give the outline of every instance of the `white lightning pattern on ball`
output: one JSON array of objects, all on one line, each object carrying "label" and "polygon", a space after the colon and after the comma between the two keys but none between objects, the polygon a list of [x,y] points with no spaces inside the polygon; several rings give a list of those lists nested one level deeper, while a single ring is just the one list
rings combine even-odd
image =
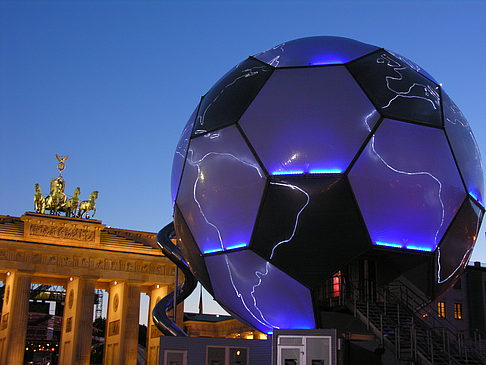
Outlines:
[{"label": "white lightning pattern on ball", "polygon": [[[444,118],[447,122],[453,125],[459,125],[463,127],[467,131],[471,138],[474,143],[476,157],[479,163],[482,170],[482,162],[480,157],[478,154],[479,149],[476,141],[468,124],[462,120],[460,120],[464,118],[462,112],[452,103],[448,105],[451,111],[455,115],[459,114],[459,117],[452,120],[448,117]],[[441,284],[449,280],[463,265],[467,263],[469,257],[474,245],[470,245],[472,246],[465,252],[459,265],[455,268],[451,274],[444,279],[441,279],[441,254],[440,247],[438,248],[437,257],[438,270],[437,271],[437,283]],[[477,218],[475,237],[477,237],[479,230],[481,219],[480,214]]]},{"label": "white lightning pattern on ball", "polygon": [[[387,104],[381,107],[382,109],[386,109],[396,100],[400,98],[411,98],[423,100],[431,104],[434,109],[438,109],[440,105],[440,94],[430,86],[414,82],[410,85],[406,91],[399,91],[391,85],[391,81],[407,81],[402,72],[410,67],[401,64],[387,55],[383,53],[375,62],[383,64],[386,62],[386,66],[390,67],[398,76],[386,76],[386,86],[388,90],[392,92],[395,96],[389,100]],[[416,90],[423,92],[424,96],[418,94]]]},{"label": "white lightning pattern on ball", "polygon": [[[287,43],[282,43],[266,51],[260,53],[254,56],[256,57],[260,56],[260,57],[265,55],[265,53],[279,49],[280,49],[281,53],[285,52],[284,47],[286,44]],[[280,59],[281,55],[277,55],[269,61],[266,61],[266,63],[274,67],[278,67],[280,63]]]},{"label": "white lightning pattern on ball", "polygon": [[[446,121],[453,125],[457,125],[458,124],[462,126],[467,132],[470,136],[473,142],[475,147],[475,151],[476,159],[480,166],[481,170],[483,169],[483,166],[481,157],[479,153],[479,147],[470,127],[465,121],[465,117],[464,117],[462,112],[460,111],[458,107],[451,103],[452,104],[448,106],[454,115],[459,115],[459,117],[455,117],[453,120],[448,117],[444,117]],[[464,121],[462,120],[460,119],[464,119]]]},{"label": "white lightning pattern on ball", "polygon": [[[437,262],[438,266],[437,275],[437,284],[441,284],[449,280],[462,266],[466,264],[469,258],[471,252],[474,246],[475,245],[471,245],[471,246],[465,253],[462,258],[460,263],[453,271],[449,276],[444,279],[441,279],[441,254],[440,247],[438,247],[437,252]],[[478,215],[476,224],[476,228],[475,232],[474,237],[477,237],[477,233],[479,232],[480,223],[481,221],[481,217],[482,216]]]},{"label": "white lightning pattern on ball", "polygon": [[[392,171],[399,174],[408,176],[423,175],[429,176],[431,178],[438,184],[438,197],[442,208],[441,215],[441,220],[440,224],[435,233],[434,240],[435,245],[437,246],[438,235],[444,223],[445,217],[445,208],[444,203],[442,199],[442,184],[440,180],[431,173],[426,171],[408,171],[400,170],[394,167],[385,160],[377,151],[375,145],[375,140],[376,136],[374,133],[371,138],[371,148],[373,152],[386,167]],[[368,119],[377,111],[373,110],[370,114],[367,115],[365,119],[365,123],[369,131],[371,132],[371,128],[368,123]]]},{"label": "white lightning pattern on ball", "polygon": [[[270,182],[270,184],[274,185],[287,187],[293,190],[298,190],[306,195],[306,201],[297,214],[296,217],[292,233],[287,239],[281,241],[274,245],[272,249],[271,254],[269,259],[271,260],[275,254],[275,250],[281,245],[289,242],[294,238],[297,228],[299,222],[299,218],[301,214],[308,205],[310,201],[310,197],[308,193],[301,188],[297,186],[292,184],[275,182]],[[255,274],[258,278],[258,282],[252,288],[251,294],[255,308],[259,311],[263,319],[263,314],[260,310],[257,305],[257,300],[255,296],[255,290],[261,285],[263,278],[268,275],[270,266],[270,264],[267,260],[265,267],[265,272],[256,271]]]},{"label": "white lightning pattern on ball", "polygon": [[[206,115],[208,111],[212,106],[226,90],[236,84],[240,80],[252,77],[259,74],[261,72],[268,72],[269,70],[264,66],[257,66],[255,67],[247,68],[241,71],[242,74],[234,79],[223,87],[220,91],[206,107],[201,115],[198,115],[196,122],[198,126],[204,126]],[[197,134],[207,133],[207,129],[198,129],[195,130],[196,135]],[[236,70],[239,66],[239,63],[235,68]]]},{"label": "white lightning pattern on ball", "polygon": [[[233,154],[225,152],[208,152],[201,158],[197,160],[193,160],[194,153],[193,149],[189,149],[188,159],[187,160],[190,165],[197,167],[197,177],[193,186],[193,198],[196,203],[203,218],[207,224],[214,228],[217,233],[221,249],[224,249],[223,239],[220,231],[218,227],[208,219],[197,197],[197,186],[202,175],[200,166],[202,162],[211,156],[218,156],[233,159],[247,166],[254,168],[261,179],[263,176],[260,167],[257,165],[250,163],[239,158]],[[253,305],[260,315],[261,319],[256,316],[247,304],[243,295],[236,285],[229,262],[227,254],[225,256],[225,260],[231,284],[235,292],[236,297],[239,299],[244,307],[252,317],[262,325],[269,328],[278,328],[278,327],[268,322],[265,318],[262,312],[258,307],[252,291],[251,295],[253,299]],[[214,133],[209,136],[210,139],[218,138],[220,134]]]}]

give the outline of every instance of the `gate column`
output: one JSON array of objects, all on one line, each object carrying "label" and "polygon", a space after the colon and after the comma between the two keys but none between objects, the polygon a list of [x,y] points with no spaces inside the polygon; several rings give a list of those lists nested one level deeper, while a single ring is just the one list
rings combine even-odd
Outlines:
[{"label": "gate column", "polygon": [[5,283],[5,288],[4,299],[0,323],[0,364],[11,365],[23,365],[25,343],[28,319],[29,302],[31,278],[31,274],[18,271],[12,271],[7,273],[7,277]]},{"label": "gate column", "polygon": [[147,295],[149,295],[150,299],[148,318],[147,339],[147,365],[158,365],[159,363],[160,337],[162,334],[157,328],[154,323],[152,316],[152,312],[155,306],[160,299],[164,297],[168,294],[168,285],[153,285]]},{"label": "gate column", "polygon": [[78,364],[81,365],[89,365],[90,361],[93,322],[95,278],[78,277],[69,279],[66,290],[66,295],[62,326],[60,353],[60,365]]},{"label": "gate column", "polygon": [[125,282],[114,282],[110,285],[109,296],[109,300],[105,338],[104,365],[137,365],[138,345],[138,338],[140,307],[140,299],[141,283],[127,281]]}]

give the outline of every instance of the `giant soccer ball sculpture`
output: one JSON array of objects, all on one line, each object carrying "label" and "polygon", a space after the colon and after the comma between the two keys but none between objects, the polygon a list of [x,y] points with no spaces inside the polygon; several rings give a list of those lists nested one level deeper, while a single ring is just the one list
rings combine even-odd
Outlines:
[{"label": "giant soccer ball sculpture", "polygon": [[479,150],[465,117],[432,76],[414,63],[398,54],[350,39],[335,37],[312,37],[294,40],[248,58],[224,75],[203,97],[184,129],[174,157],[172,183],[175,228],[191,270],[221,305],[247,323],[263,332],[269,333],[275,328],[315,328],[320,326],[316,304],[327,280],[353,262],[365,258],[375,262],[377,284],[385,284],[401,277],[419,288],[425,296],[432,299],[449,287],[465,268],[475,242],[483,215],[483,178]]}]

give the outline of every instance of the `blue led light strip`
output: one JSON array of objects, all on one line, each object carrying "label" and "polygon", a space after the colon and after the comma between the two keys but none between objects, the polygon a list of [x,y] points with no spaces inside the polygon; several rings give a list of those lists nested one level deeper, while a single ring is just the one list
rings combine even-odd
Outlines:
[{"label": "blue led light strip", "polygon": [[309,64],[312,66],[324,65],[335,64],[342,64],[342,62],[336,61],[323,61],[321,62],[316,62]]},{"label": "blue led light strip", "polygon": [[[307,172],[310,174],[338,174],[342,173],[342,169],[312,169]],[[301,175],[306,173],[302,170],[278,170],[280,171],[276,171],[272,172],[272,175]]]},{"label": "blue led light strip", "polygon": [[400,244],[396,243],[392,243],[386,242],[376,241],[375,244],[381,246],[391,247],[396,248],[402,248],[404,247]]},{"label": "blue led light strip", "polygon": [[338,174],[342,173],[342,170],[338,169],[313,169],[308,171],[310,172],[308,173],[313,174]]},{"label": "blue led light strip", "polygon": [[411,250],[423,251],[427,252],[431,252],[432,250],[432,248],[425,247],[421,246],[411,245],[406,245],[405,247],[401,244],[389,242],[374,241],[376,245],[389,247],[396,248],[405,248]]},{"label": "blue led light strip", "polygon": [[239,243],[234,245],[226,247],[225,249],[221,248],[212,249],[204,251],[202,252],[205,254],[209,254],[213,253],[226,251],[228,250],[232,250],[240,248],[246,247],[249,245],[246,243]]},{"label": "blue led light strip", "polygon": [[432,250],[431,248],[418,246],[412,245],[407,245],[406,248],[411,250],[415,250],[422,251],[431,252]]},{"label": "blue led light strip", "polygon": [[347,62],[347,60],[345,59],[340,58],[339,55],[327,54],[325,55],[320,56],[322,57],[317,57],[313,60],[311,60],[310,64],[311,66],[322,65],[329,65],[342,64]]},{"label": "blue led light strip", "polygon": [[223,250],[222,248],[219,248],[215,249],[207,250],[202,253],[207,254],[218,252],[222,252]]},{"label": "blue led light strip", "polygon": [[272,172],[272,175],[297,175],[302,174],[305,172],[302,170],[290,170],[286,171],[276,171]]},{"label": "blue led light strip", "polygon": [[240,248],[247,247],[247,244],[245,243],[242,243],[238,244],[231,246],[226,247],[226,250],[231,250]]},{"label": "blue led light strip", "polygon": [[477,195],[471,192],[469,192],[469,195],[476,201],[480,203],[481,203]]}]

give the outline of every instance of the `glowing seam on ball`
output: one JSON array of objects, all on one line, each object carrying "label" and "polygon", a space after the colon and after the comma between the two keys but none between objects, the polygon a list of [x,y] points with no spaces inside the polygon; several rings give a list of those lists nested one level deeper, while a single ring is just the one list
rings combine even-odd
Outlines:
[{"label": "glowing seam on ball", "polygon": [[[463,257],[460,264],[456,268],[448,277],[443,280],[441,278],[441,266],[440,262],[441,254],[440,247],[438,247],[437,252],[438,252],[437,259],[438,266],[437,277],[437,284],[441,284],[447,281],[468,261],[470,252],[471,252],[474,246],[474,243],[466,252]],[[475,235],[477,237],[478,232],[479,232],[481,217],[482,216],[478,215],[477,219]]]},{"label": "glowing seam on ball", "polygon": [[[386,66],[390,67],[399,75],[398,77],[386,76],[385,77],[387,89],[396,95],[385,105],[382,109],[388,108],[392,102],[399,98],[415,98],[427,101],[431,103],[434,109],[437,109],[440,104],[440,98],[439,94],[428,85],[424,85],[419,83],[414,83],[409,87],[407,91],[403,92],[394,89],[390,84],[390,80],[399,81],[404,81],[403,73],[399,72],[408,68],[403,66],[398,62],[392,59],[385,54],[383,54],[375,61],[378,63],[384,63],[386,60]],[[432,100],[426,97],[421,96],[417,95],[410,95],[410,94],[415,86],[422,87],[424,90],[427,97],[428,92],[436,100]]]},{"label": "glowing seam on ball", "polygon": [[[433,180],[437,182],[439,186],[438,195],[439,199],[442,209],[441,218],[441,222],[435,234],[434,239],[434,243],[437,248],[437,238],[438,234],[444,223],[445,217],[445,207],[441,197],[442,189],[442,184],[439,179],[430,173],[425,171],[413,172],[408,172],[396,169],[385,161],[385,159],[376,151],[375,146],[375,139],[376,135],[371,136],[371,147],[373,152],[382,162],[385,166],[394,172],[404,175],[412,176],[417,175],[425,175],[430,176]],[[375,110],[368,114],[365,118],[365,123],[369,131],[371,132],[371,129],[368,123],[368,120],[375,111]],[[424,247],[412,246],[406,246],[407,249],[418,250]],[[427,250],[432,252],[432,249]],[[426,251],[422,249],[421,251]]]},{"label": "glowing seam on ball", "polygon": [[[244,74],[236,78],[228,84],[223,87],[222,89],[215,97],[207,106],[204,111],[202,115],[198,116],[196,123],[202,126],[204,125],[205,116],[208,110],[224,92],[227,88],[232,86],[238,81],[243,78],[251,77],[257,75],[261,71],[265,72],[269,70],[265,70],[265,66],[259,66],[245,69],[240,72],[245,72]],[[208,131],[205,129],[196,129],[195,133],[198,134],[206,133]],[[255,69],[262,69],[259,71]],[[238,64],[235,69],[240,65]]]},{"label": "glowing seam on ball", "polygon": [[[214,155],[228,157],[235,159],[240,162],[253,168],[257,171],[260,177],[263,177],[262,173],[258,165],[255,165],[240,159],[231,153],[219,152],[208,152],[200,159],[195,161],[191,160],[195,152],[190,148],[191,155],[191,159],[188,158],[189,164],[197,167],[198,172],[197,177],[194,183],[193,192],[193,198],[199,208],[200,212],[207,224],[214,228],[217,232],[221,247],[221,251],[224,250],[224,246],[221,233],[217,226],[209,221],[204,213],[200,203],[196,196],[196,190],[201,174],[200,164],[209,156],[213,156]],[[264,326],[272,328],[279,328],[269,323],[264,317],[259,309],[256,308],[261,314],[263,322],[258,318],[255,315],[246,304],[245,300],[235,284],[227,256],[225,256],[225,259],[231,283],[236,294],[237,298],[239,298],[245,308],[255,320]],[[220,137],[217,133],[215,138]]]}]

